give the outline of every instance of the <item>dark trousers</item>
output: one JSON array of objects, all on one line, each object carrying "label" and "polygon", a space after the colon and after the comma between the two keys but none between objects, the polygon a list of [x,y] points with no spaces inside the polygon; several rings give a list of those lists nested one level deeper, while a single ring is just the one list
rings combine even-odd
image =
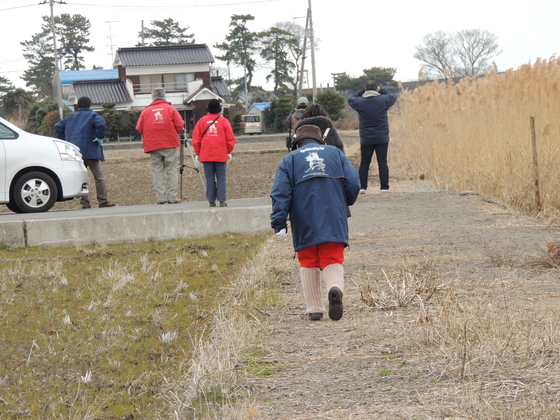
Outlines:
[{"label": "dark trousers", "polygon": [[358,171],[361,185],[361,189],[366,190],[368,185],[368,174],[373,155],[375,153],[377,161],[379,173],[380,185],[381,190],[389,190],[389,169],[387,163],[388,143],[384,144],[361,145],[361,159],[359,169]]},{"label": "dark trousers", "polygon": [[206,182],[206,192],[207,200],[212,203],[217,200],[221,202],[226,200],[226,162],[202,162],[205,174]]}]

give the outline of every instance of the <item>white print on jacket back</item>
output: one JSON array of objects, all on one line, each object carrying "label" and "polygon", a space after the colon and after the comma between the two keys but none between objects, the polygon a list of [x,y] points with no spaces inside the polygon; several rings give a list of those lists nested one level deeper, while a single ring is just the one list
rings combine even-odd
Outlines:
[{"label": "white print on jacket back", "polygon": [[320,171],[324,172],[325,168],[324,159],[319,157],[318,152],[314,151],[315,152],[310,152],[308,156],[304,159],[309,163],[309,169],[305,171],[306,173],[313,170],[314,171]]},{"label": "white print on jacket back", "polygon": [[215,136],[219,135],[218,134],[218,128],[216,124],[216,121],[209,121],[207,122],[211,124],[208,129],[208,135]]},{"label": "white print on jacket back", "polygon": [[153,113],[154,121],[152,122],[157,123],[163,123],[164,121],[164,117],[162,112],[163,108],[158,108],[160,109],[155,109],[151,110],[155,113]]}]

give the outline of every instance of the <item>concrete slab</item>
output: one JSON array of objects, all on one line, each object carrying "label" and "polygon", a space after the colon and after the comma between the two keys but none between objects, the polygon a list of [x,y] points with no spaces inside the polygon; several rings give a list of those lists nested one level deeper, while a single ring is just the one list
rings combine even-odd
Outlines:
[{"label": "concrete slab", "polygon": [[244,199],[228,201],[228,207],[223,208],[217,207],[210,208],[206,202],[194,202],[166,205],[125,206],[103,209],[94,208],[85,210],[74,210],[29,214],[0,214],[0,245],[13,248],[41,246],[46,247],[135,242],[154,240],[167,240],[179,238],[200,237],[230,233],[264,233],[270,231],[270,216],[271,208],[270,199]]}]

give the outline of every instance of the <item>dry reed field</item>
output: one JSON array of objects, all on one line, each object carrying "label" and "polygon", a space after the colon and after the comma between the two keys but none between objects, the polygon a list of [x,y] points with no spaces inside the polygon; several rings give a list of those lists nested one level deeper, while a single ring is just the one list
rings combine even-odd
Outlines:
[{"label": "dry reed field", "polygon": [[[432,181],[440,188],[454,191],[471,190],[497,198],[525,211],[543,210],[541,214],[558,221],[560,204],[560,59],[554,57],[500,73],[495,71],[481,77],[467,78],[454,85],[450,83],[432,83],[411,91],[403,92],[391,115],[392,145],[391,160],[407,166],[411,176],[421,176]],[[534,118],[534,138],[531,127],[531,117]],[[537,183],[539,197],[535,197]]]}]

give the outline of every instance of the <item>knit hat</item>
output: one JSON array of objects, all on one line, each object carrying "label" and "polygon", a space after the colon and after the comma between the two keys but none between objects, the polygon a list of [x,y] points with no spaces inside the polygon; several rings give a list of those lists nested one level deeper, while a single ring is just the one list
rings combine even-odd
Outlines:
[{"label": "knit hat", "polygon": [[216,114],[220,113],[222,108],[221,105],[220,101],[217,99],[211,99],[208,104],[207,109],[208,112],[212,114]]},{"label": "knit hat", "polygon": [[304,108],[308,106],[309,102],[307,98],[305,97],[300,97],[297,101],[297,107],[300,108]]},{"label": "knit hat", "polygon": [[292,148],[296,149],[303,140],[310,139],[318,140],[321,144],[325,144],[321,134],[321,129],[317,126],[309,124],[301,125],[297,130],[292,141]]},{"label": "knit hat", "polygon": [[164,89],[165,88],[154,88],[152,92],[152,99],[153,101],[160,100],[166,100],[166,93]]},{"label": "knit hat", "polygon": [[91,105],[91,99],[88,97],[87,97],[83,96],[85,97],[81,97],[78,99],[77,106],[79,108],[89,108]]}]

